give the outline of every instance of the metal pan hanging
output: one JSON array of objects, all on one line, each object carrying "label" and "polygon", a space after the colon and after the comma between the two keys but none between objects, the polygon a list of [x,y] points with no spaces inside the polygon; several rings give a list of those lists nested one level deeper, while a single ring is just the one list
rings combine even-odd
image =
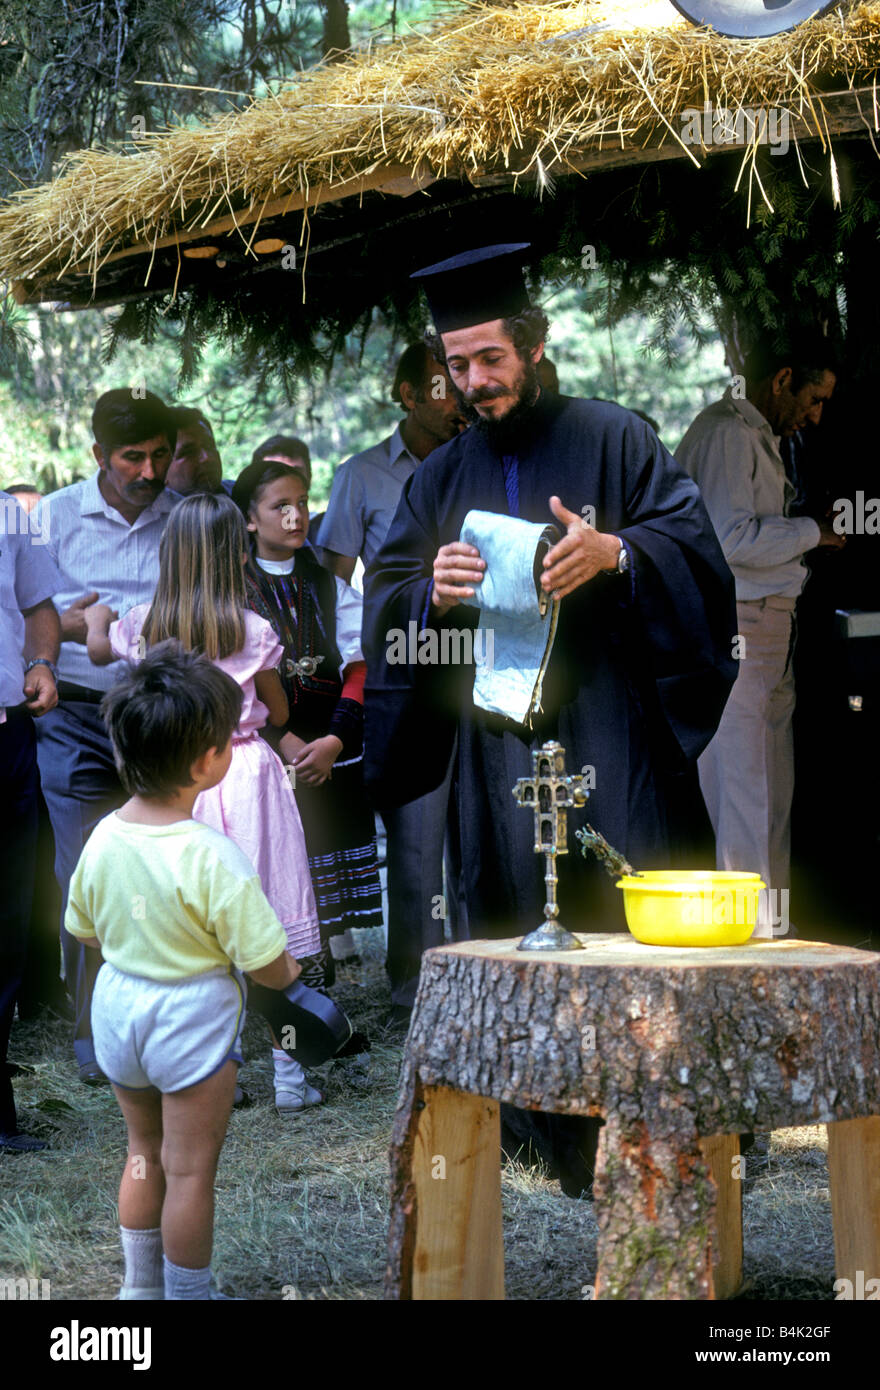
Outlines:
[{"label": "metal pan hanging", "polygon": [[825,13],[835,7],[837,0],[824,4],[811,0],[686,0],[672,0],[674,7],[695,25],[709,25],[722,35],[747,38],[766,37],[789,31],[806,20]]}]

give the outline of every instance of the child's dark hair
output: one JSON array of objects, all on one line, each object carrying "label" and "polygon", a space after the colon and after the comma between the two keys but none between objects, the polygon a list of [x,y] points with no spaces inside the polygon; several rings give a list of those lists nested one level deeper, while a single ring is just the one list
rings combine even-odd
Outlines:
[{"label": "child's dark hair", "polygon": [[251,506],[258,502],[264,489],[276,481],[296,477],[308,487],[308,478],[304,471],[276,461],[258,460],[245,468],[234,483],[231,494],[232,501],[236,503],[247,521]]},{"label": "child's dark hair", "polygon": [[279,455],[287,458],[300,459],[305,463],[307,471],[311,472],[311,460],[310,451],[307,443],[297,437],[278,434],[266,439],[254,450],[251,461],[252,465],[261,462],[271,455]]},{"label": "child's dark hair", "polygon": [[202,655],[185,650],[179,642],[170,639],[151,648],[141,662],[132,665],[101,701],[101,712],[109,734],[120,779],[127,794],[163,800],[192,785],[190,765],[212,748],[224,749],[241,716],[242,690],[236,682]]}]

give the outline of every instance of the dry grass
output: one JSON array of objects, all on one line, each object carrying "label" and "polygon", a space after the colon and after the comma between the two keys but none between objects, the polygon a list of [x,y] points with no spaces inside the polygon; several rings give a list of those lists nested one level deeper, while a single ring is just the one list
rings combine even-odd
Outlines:
[{"label": "dry grass", "polygon": [[[388,1181],[387,1149],[400,1065],[400,1043],[381,1040],[380,1023],[388,1008],[377,933],[362,933],[369,939],[364,988],[349,984],[342,996],[374,1040],[372,1090],[359,1093],[337,1071],[328,1074],[326,1105],[289,1121],[277,1116],[271,1103],[271,1066],[262,1025],[251,1019],[245,1038],[246,1082],[255,1104],[233,1115],[217,1181],[217,1232],[214,1267],[226,1289],[250,1300],[277,1300],[294,1295],[305,1300],[373,1300],[381,1297],[384,1270]],[[19,1025],[13,1036],[13,1056],[31,1069],[15,1083],[24,1125],[51,1141],[51,1151],[33,1157],[0,1157],[0,1276],[49,1278],[53,1299],[114,1299],[122,1276],[114,1200],[124,1149],[124,1127],[110,1091],[83,1087],[74,1081],[67,1024],[56,1022]],[[782,1131],[773,1136],[769,1167],[744,1198],[747,1298],[831,1299],[834,1274],[823,1128]],[[515,1300],[580,1300],[593,1281],[596,1265],[596,1222],[592,1204],[568,1200],[542,1173],[510,1164],[502,1176],[508,1298]]]},{"label": "dry grass", "polygon": [[[288,89],[207,125],[146,136],[135,155],[88,151],[70,157],[55,182],[17,195],[0,214],[0,274],[20,279],[75,270],[96,276],[105,257],[124,246],[195,228],[229,212],[253,211],[283,195],[312,196],[315,188],[394,164],[462,178],[489,165],[543,182],[548,171],[565,171],[571,151],[612,143],[634,147],[656,131],[676,139],[673,125],[686,107],[779,107],[804,116],[819,134],[823,128],[820,88],[873,81],[880,61],[880,2],[856,3],[843,26],[838,12],[804,24],[789,34],[758,40],[733,40],[687,26],[667,4],[630,5],[601,0],[578,3],[486,5],[469,2],[428,30],[301,75]],[[611,17],[617,21],[612,29],[589,30]],[[240,232],[247,242],[255,236],[252,224]]]}]

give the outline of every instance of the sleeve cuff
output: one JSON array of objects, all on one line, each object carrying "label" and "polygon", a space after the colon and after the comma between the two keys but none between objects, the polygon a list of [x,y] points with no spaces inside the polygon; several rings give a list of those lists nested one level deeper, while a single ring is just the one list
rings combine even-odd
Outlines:
[{"label": "sleeve cuff", "polygon": [[805,546],[805,550],[811,550],[818,546],[821,539],[821,529],[818,522],[809,517],[800,518],[806,525],[804,528],[804,534],[812,537],[809,543]]},{"label": "sleeve cuff", "polygon": [[330,720],[328,732],[341,740],[343,747],[340,756],[346,759],[359,756],[363,745],[363,707],[354,700],[341,697]]},{"label": "sleeve cuff", "polygon": [[434,587],[433,577],[428,583],[424,605],[420,617],[420,630],[425,629],[428,623],[429,616]]}]

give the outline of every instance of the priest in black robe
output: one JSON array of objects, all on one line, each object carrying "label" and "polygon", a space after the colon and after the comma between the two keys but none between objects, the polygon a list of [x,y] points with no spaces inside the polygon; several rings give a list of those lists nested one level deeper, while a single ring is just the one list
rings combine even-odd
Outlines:
[{"label": "priest in black robe", "polygon": [[[646,423],[615,404],[545,394],[536,377],[548,320],[527,299],[519,245],[479,249],[422,271],[442,355],[462,400],[479,418],[466,432],[434,452],[408,480],[384,545],[365,576],[364,650],[369,664],[365,694],[365,773],[378,805],[402,804],[438,785],[458,736],[458,798],[467,917],[472,938],[520,936],[543,921],[544,860],[533,852],[534,819],[510,794],[516,779],[531,775],[530,751],[551,738],[563,744],[568,771],[591,769],[587,808],[569,812],[570,855],[558,861],[560,920],[573,932],[623,930],[622,896],[572,837],[579,821],[588,820],[637,868],[682,867],[681,807],[700,803],[694,765],[718,724],[738,667],[733,655],[736,620],[733,581],[698,491]],[[473,666],[388,662],[392,632],[477,626],[479,611],[470,605],[484,567],[477,550],[458,541],[464,516],[473,508],[555,526],[561,538],[546,555],[537,583],[560,600],[558,625],[538,711],[529,727],[473,706]],[[558,1151],[552,1157],[568,1191],[578,1185]]]}]

